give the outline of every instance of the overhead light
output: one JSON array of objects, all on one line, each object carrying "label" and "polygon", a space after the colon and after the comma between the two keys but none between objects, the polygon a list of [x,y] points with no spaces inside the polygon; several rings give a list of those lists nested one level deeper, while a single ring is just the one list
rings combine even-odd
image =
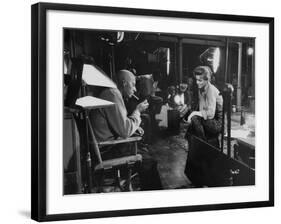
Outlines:
[{"label": "overhead light", "polygon": [[210,47],[202,53],[199,57],[201,62],[211,67],[215,74],[220,64],[220,48],[216,47]]},{"label": "overhead light", "polygon": [[253,47],[248,47],[247,52],[248,55],[253,55],[254,50]]}]

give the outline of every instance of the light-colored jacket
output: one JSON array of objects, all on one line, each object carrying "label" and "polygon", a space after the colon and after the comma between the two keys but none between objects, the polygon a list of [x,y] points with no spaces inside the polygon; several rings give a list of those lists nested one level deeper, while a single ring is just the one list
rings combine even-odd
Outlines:
[{"label": "light-colored jacket", "polygon": [[94,110],[90,114],[93,127],[96,137],[98,141],[102,141],[115,139],[119,137],[126,138],[132,135],[138,128],[141,122],[140,114],[136,109],[128,118],[127,112],[122,95],[118,89],[112,88],[108,88],[103,90],[99,97],[100,98],[114,103],[114,105],[102,109]]},{"label": "light-colored jacket", "polygon": [[221,95],[218,94],[220,93],[219,91],[215,86],[210,83],[208,83],[205,87],[203,91],[199,90],[198,92],[199,96],[199,110],[202,114],[202,115],[205,120],[209,119],[213,119],[215,115],[216,109],[218,110],[222,110],[223,104],[223,99]]}]

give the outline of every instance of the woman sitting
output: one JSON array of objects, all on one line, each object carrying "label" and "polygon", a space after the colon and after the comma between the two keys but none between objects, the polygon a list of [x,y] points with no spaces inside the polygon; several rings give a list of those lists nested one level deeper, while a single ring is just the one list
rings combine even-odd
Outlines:
[{"label": "woman sitting", "polygon": [[215,86],[210,83],[212,73],[211,69],[207,66],[199,66],[194,69],[193,74],[194,78],[196,79],[196,83],[198,87],[198,110],[190,113],[187,120],[189,124],[187,130],[186,136],[194,135],[206,141],[207,141],[209,137],[217,136],[221,132],[222,128],[222,117],[223,99],[219,91]]}]

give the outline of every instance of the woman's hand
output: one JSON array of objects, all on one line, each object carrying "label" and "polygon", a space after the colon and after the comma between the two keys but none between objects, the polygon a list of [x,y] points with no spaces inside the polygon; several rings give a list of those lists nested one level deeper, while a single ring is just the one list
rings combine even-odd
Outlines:
[{"label": "woman's hand", "polygon": [[202,117],[202,115],[200,111],[193,111],[188,117],[187,122],[190,123],[191,123],[191,118],[194,116],[198,116]]}]

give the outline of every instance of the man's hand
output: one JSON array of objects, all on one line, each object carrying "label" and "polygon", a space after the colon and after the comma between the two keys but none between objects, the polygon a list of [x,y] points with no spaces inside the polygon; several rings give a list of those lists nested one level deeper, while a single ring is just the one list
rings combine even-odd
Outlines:
[{"label": "man's hand", "polygon": [[136,130],[137,131],[135,132],[141,136],[143,136],[144,132],[144,130],[140,127]]},{"label": "man's hand", "polygon": [[136,111],[137,109],[140,113],[144,111],[148,108],[149,104],[147,101],[148,100],[145,100],[136,106]]}]

